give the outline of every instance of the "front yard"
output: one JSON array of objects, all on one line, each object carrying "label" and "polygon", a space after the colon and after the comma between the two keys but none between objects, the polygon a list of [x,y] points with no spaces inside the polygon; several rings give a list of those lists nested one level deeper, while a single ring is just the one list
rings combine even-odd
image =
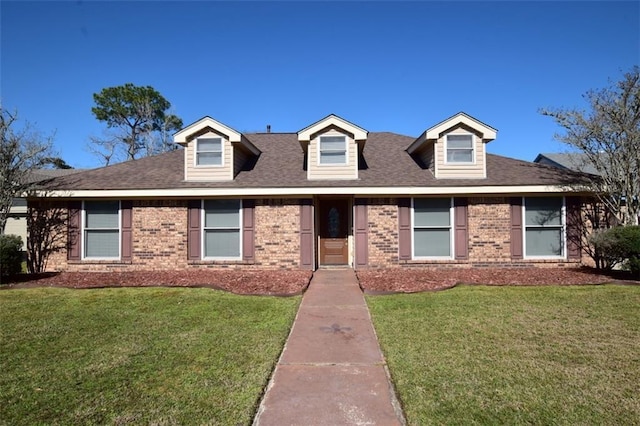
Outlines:
[{"label": "front yard", "polygon": [[72,290],[56,288],[36,288],[0,292],[0,424],[250,424],[260,397],[285,342],[301,297],[282,298],[233,295],[208,289],[159,288],[121,288],[86,290]]},{"label": "front yard", "polygon": [[376,330],[409,425],[442,424],[636,424],[640,419],[640,286],[610,286],[574,287],[507,287],[463,286],[437,293],[367,297]]}]

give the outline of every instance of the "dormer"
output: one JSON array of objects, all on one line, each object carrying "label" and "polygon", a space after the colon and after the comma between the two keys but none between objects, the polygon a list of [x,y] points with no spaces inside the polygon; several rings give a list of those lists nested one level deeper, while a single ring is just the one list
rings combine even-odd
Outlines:
[{"label": "dormer", "polygon": [[448,179],[462,178],[466,179],[480,178],[486,178],[486,144],[496,138],[497,130],[464,113],[460,112],[428,129],[407,149],[408,153],[419,158],[433,173],[436,178]]},{"label": "dormer", "polygon": [[359,158],[361,154],[368,135],[367,131],[335,115],[331,114],[323,119],[301,130],[297,133],[299,141],[306,156],[307,172],[307,180],[327,180],[358,179]]},{"label": "dormer", "polygon": [[260,151],[240,133],[229,127],[209,117],[205,117],[181,130],[174,135],[174,142],[184,146],[184,157],[185,181],[224,181],[233,180],[249,158],[260,155]]}]

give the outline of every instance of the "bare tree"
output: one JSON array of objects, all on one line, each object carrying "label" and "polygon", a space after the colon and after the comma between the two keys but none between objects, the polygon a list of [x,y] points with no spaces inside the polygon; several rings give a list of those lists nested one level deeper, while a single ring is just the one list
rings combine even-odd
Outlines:
[{"label": "bare tree", "polygon": [[27,215],[27,223],[29,231],[29,236],[27,240],[27,265],[30,273],[40,273],[46,270],[48,260],[50,255],[65,248],[65,244],[67,235],[67,207],[63,202],[55,200],[51,198],[40,198],[38,201],[30,202]]},{"label": "bare tree", "polygon": [[52,137],[44,137],[28,123],[17,129],[17,113],[11,113],[0,106],[0,231],[4,230],[9,213],[13,203],[13,199],[31,190],[37,184],[30,177],[30,173],[34,170],[49,164],[54,157],[51,153],[52,149]]},{"label": "bare tree", "polygon": [[551,117],[563,128],[564,133],[555,135],[556,139],[564,143],[571,149],[581,154],[582,166],[590,166],[595,170],[586,185],[580,187],[596,194],[597,199],[614,217],[617,223],[628,225],[637,224],[640,210],[640,67],[636,66],[623,75],[623,79],[603,89],[588,91],[584,96],[590,107],[588,111],[576,109],[542,109],[540,113]]}]

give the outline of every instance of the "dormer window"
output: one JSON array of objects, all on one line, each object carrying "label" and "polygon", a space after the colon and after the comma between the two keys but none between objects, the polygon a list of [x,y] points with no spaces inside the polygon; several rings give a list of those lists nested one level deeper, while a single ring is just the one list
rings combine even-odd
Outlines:
[{"label": "dormer window", "polygon": [[198,138],[196,141],[196,157],[195,155],[196,166],[222,166],[222,153],[223,147],[222,138]]},{"label": "dormer window", "polygon": [[320,136],[319,141],[319,164],[324,165],[343,165],[347,164],[347,140],[345,136]]},{"label": "dormer window", "polygon": [[469,134],[450,134],[446,136],[446,163],[453,163],[470,164],[474,163],[474,146],[473,135]]}]

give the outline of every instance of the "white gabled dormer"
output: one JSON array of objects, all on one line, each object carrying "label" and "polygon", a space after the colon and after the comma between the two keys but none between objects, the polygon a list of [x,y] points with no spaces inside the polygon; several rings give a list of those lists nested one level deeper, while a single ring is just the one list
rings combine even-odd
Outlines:
[{"label": "white gabled dormer", "polygon": [[322,179],[330,180],[349,179],[358,179],[358,162],[368,135],[367,131],[335,115],[331,114],[323,119],[301,130],[296,134],[306,156],[307,168],[307,178],[311,180]]},{"label": "white gabled dormer", "polygon": [[209,117],[205,117],[181,130],[174,135],[174,142],[184,146],[184,157],[185,181],[216,181],[233,180],[249,157],[260,155],[260,151],[240,133],[229,127]]},{"label": "white gabled dormer", "polygon": [[409,154],[418,156],[422,161],[434,174],[435,178],[486,178],[486,144],[496,138],[497,130],[464,113],[460,112],[425,131],[407,150]]}]

